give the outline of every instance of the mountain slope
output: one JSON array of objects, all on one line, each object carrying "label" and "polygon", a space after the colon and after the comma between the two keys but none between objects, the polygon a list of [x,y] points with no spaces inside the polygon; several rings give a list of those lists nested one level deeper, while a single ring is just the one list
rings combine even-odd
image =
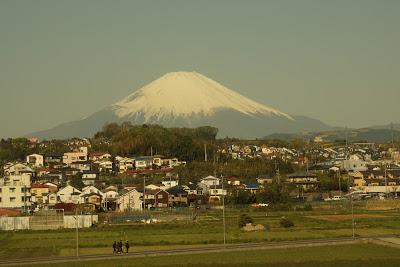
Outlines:
[{"label": "mountain slope", "polygon": [[245,97],[202,75],[194,72],[173,72],[165,75],[136,91],[114,104],[84,119],[62,124],[52,129],[28,135],[48,139],[81,136],[91,136],[100,129],[106,122],[117,122],[130,121],[135,124],[158,124],[168,127],[195,127],[207,125],[219,128],[219,137],[257,138],[275,132],[283,132],[292,133],[306,131],[321,131],[331,129],[327,125],[317,120],[301,116],[292,116],[271,107],[264,105]]}]

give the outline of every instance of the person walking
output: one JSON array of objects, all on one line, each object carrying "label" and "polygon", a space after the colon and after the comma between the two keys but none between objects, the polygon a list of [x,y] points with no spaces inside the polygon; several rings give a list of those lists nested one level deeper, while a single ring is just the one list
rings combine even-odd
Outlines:
[{"label": "person walking", "polygon": [[123,253],[123,244],[121,239],[118,243],[118,253],[121,254]]},{"label": "person walking", "polygon": [[113,254],[116,254],[117,252],[117,243],[115,240],[112,246],[113,246]]},{"label": "person walking", "polygon": [[126,254],[128,254],[130,246],[129,241],[127,241],[125,242]]}]

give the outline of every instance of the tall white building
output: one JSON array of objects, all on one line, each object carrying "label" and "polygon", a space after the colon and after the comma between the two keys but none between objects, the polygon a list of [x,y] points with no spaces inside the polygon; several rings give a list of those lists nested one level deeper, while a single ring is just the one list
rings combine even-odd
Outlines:
[{"label": "tall white building", "polygon": [[0,178],[0,208],[9,208],[28,209],[31,205],[31,183],[30,178],[31,178],[29,174],[22,174],[20,175],[13,175],[7,176],[3,178]]}]

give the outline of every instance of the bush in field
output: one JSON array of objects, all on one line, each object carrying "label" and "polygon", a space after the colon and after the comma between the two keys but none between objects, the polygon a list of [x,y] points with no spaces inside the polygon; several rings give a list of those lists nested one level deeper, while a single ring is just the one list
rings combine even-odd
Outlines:
[{"label": "bush in field", "polygon": [[249,223],[253,223],[254,222],[252,218],[246,214],[241,214],[243,215],[240,215],[238,224],[240,229],[241,228],[245,226],[245,225]]},{"label": "bush in field", "polygon": [[288,228],[293,227],[294,225],[293,221],[290,220],[286,218],[282,218],[284,219],[281,219],[280,223],[281,227]]},{"label": "bush in field", "polygon": [[313,209],[312,205],[310,204],[305,204],[304,209],[304,211],[312,211]]}]

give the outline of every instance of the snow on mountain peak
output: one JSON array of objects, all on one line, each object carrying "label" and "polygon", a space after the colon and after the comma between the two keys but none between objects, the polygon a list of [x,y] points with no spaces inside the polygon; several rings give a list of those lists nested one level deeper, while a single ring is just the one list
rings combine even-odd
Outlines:
[{"label": "snow on mountain peak", "polygon": [[180,72],[171,72],[141,88],[120,101],[112,105],[115,113],[119,118],[136,116],[139,114],[143,115],[146,122],[156,119],[160,119],[166,117],[188,117],[193,115],[212,116],[216,111],[227,110],[234,110],[250,116],[263,115],[273,115],[283,117],[293,120],[289,115],[267,106],[263,105],[245,97],[231,90],[199,73],[178,71]]}]

